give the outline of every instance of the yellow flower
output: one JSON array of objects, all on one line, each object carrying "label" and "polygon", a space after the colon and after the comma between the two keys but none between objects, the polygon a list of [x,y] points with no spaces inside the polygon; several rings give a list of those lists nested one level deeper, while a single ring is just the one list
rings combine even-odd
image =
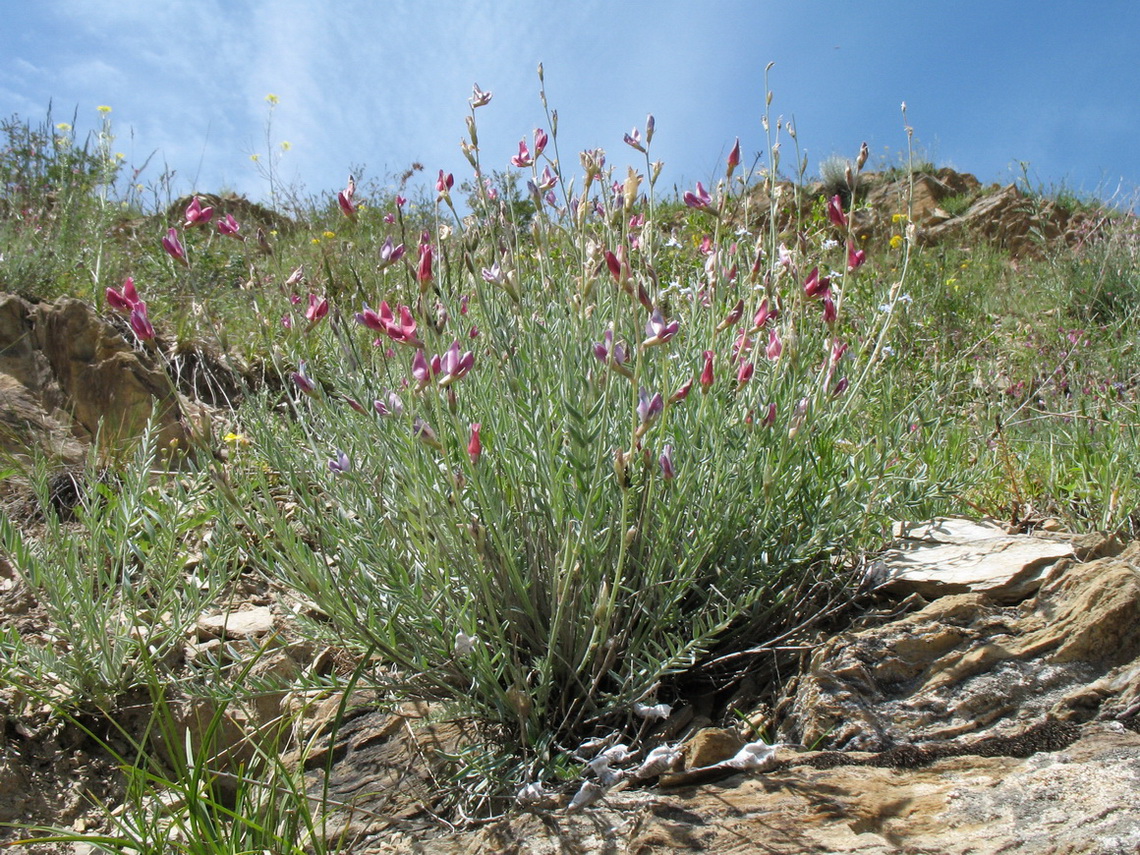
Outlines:
[{"label": "yellow flower", "polygon": [[105,114],[111,113],[112,109],[110,106],[105,105],[101,105],[97,107],[98,112]]},{"label": "yellow flower", "polygon": [[322,235],[327,239],[333,239],[337,236],[335,232],[326,230]]},{"label": "yellow flower", "polygon": [[115,152],[115,159],[118,160],[125,160],[125,154],[121,152],[117,152],[116,154]]},{"label": "yellow flower", "polygon": [[895,213],[897,214],[892,215],[892,223],[897,223],[906,219],[905,215],[900,213]]},{"label": "yellow flower", "polygon": [[250,155],[250,160],[254,162],[258,162],[260,158],[259,154],[255,153]]},{"label": "yellow flower", "polygon": [[72,130],[72,126],[69,123],[62,122],[55,125],[56,129],[64,133],[70,132]]},{"label": "yellow flower", "polygon": [[268,104],[272,106],[276,106],[279,102],[279,98],[274,94],[270,93],[265,96],[265,100]]},{"label": "yellow flower", "polygon": [[280,144],[282,151],[289,151],[293,145],[288,141],[282,141]]},{"label": "yellow flower", "polygon": [[903,243],[903,239],[901,235],[893,235],[889,241],[891,248],[896,249],[900,247]]},{"label": "yellow flower", "polygon": [[314,245],[319,245],[321,242],[320,238],[315,237],[311,239],[311,243]]},{"label": "yellow flower", "polygon": [[224,438],[224,442],[234,445],[248,446],[252,443],[247,436],[233,432],[229,432]]}]

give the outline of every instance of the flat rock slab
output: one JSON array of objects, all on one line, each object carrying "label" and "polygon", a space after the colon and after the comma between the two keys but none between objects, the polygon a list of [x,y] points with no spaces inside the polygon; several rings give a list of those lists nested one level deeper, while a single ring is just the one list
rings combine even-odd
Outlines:
[{"label": "flat rock slab", "polygon": [[1003,527],[992,521],[977,522],[963,519],[940,519],[929,523],[900,525],[896,531],[898,545],[880,556],[870,569],[870,581],[879,591],[901,597],[917,593],[926,599],[961,593],[981,593],[1001,602],[1019,602],[1037,590],[1045,570],[1060,559],[1074,555],[1073,538],[1060,535],[1038,535],[1008,534]]},{"label": "flat rock slab", "polygon": [[203,638],[240,637],[249,637],[268,633],[274,627],[274,619],[270,607],[258,606],[249,609],[201,616],[196,623],[199,636]]}]

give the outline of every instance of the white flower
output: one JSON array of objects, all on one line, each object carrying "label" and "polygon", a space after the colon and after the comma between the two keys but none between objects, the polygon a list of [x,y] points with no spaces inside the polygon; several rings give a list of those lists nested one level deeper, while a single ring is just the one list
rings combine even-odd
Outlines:
[{"label": "white flower", "polygon": [[653,749],[634,773],[636,778],[646,778],[655,776],[670,770],[681,756],[681,752],[678,747],[666,744]]},{"label": "white flower", "polygon": [[769,745],[759,739],[758,741],[744,745],[735,756],[723,764],[729,767],[749,771],[769,771],[777,765],[776,756],[777,745]]},{"label": "white flower", "polygon": [[478,636],[472,636],[460,631],[455,635],[454,653],[457,657],[461,657],[469,655],[473,653],[479,642]]},{"label": "white flower", "polygon": [[586,781],[572,799],[567,808],[567,813],[575,813],[594,803],[603,797],[608,788],[606,786],[590,781]]},{"label": "white flower", "polygon": [[548,794],[540,781],[527,784],[520,789],[516,795],[516,801],[520,804],[532,804],[543,800],[548,797]]},{"label": "white flower", "polygon": [[672,711],[670,705],[663,703],[657,704],[652,706],[639,703],[635,703],[633,708],[636,715],[642,718],[650,721],[668,718]]}]

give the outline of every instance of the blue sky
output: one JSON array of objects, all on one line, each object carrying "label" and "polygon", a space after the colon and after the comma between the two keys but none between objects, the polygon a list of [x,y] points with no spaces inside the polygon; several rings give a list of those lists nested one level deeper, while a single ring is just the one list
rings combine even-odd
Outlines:
[{"label": "blue sky", "polygon": [[1133,0],[1085,2],[964,2],[809,0],[562,2],[403,0],[166,0],[0,0],[5,16],[0,42],[0,115],[41,121],[51,100],[55,121],[69,121],[76,108],[81,132],[99,123],[98,105],[111,105],[117,149],[136,167],[157,151],[141,180],[156,182],[164,166],[175,171],[174,193],[233,189],[264,201],[269,187],[249,155],[265,155],[269,92],[279,97],[270,128],[281,179],[312,194],[335,194],[355,166],[379,180],[419,160],[431,177],[441,167],[463,180],[471,174],[459,148],[473,82],[495,95],[478,116],[485,169],[506,169],[520,139],[546,123],[538,97],[537,64],[544,63],[548,101],[559,112],[559,143],[564,163],[578,171],[578,150],[601,146],[620,170],[644,160],[621,142],[623,134],[655,114],[654,158],[665,162],[660,186],[669,189],[719,177],[724,156],[738,135],[747,158],[763,149],[764,67],[771,61],[772,114],[793,118],[812,173],[829,155],[853,156],[866,139],[874,166],[906,149],[900,103],[907,101],[909,122],[928,158],[1003,184],[1016,179],[1026,161],[1033,184],[1130,201],[1140,183],[1140,64],[1134,60],[1140,5]]}]

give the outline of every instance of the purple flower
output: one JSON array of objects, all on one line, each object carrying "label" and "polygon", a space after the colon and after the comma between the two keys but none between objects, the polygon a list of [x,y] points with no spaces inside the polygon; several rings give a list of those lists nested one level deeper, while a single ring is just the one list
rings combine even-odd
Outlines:
[{"label": "purple flower", "polygon": [[655,393],[651,398],[646,390],[643,388],[639,390],[639,402],[636,409],[641,425],[647,427],[652,424],[663,411],[664,407],[664,403],[661,393]]},{"label": "purple flower", "polygon": [[434,432],[428,423],[421,418],[418,417],[413,420],[413,433],[416,438],[428,445],[437,449],[442,449],[442,445],[439,442]]},{"label": "purple flower", "polygon": [[406,250],[404,244],[395,245],[394,247],[392,237],[388,236],[385,241],[380,250],[380,268],[383,269],[398,261],[405,254]]},{"label": "purple flower", "polygon": [[396,392],[388,390],[386,393],[386,401],[379,399],[374,401],[374,408],[377,413],[382,416],[401,416],[405,413],[404,404]]},{"label": "purple flower", "polygon": [[344,474],[348,472],[352,469],[352,464],[350,458],[342,449],[337,449],[335,458],[328,461],[328,467],[333,473],[340,474]]},{"label": "purple flower", "polygon": [[646,153],[646,150],[641,142],[641,136],[639,131],[635,126],[630,133],[626,133],[623,138],[624,142],[641,153]]},{"label": "purple flower", "polygon": [[659,463],[663,477],[667,480],[672,480],[675,476],[672,458],[673,449],[672,445],[667,443],[663,447],[662,452],[659,458]]},{"label": "purple flower", "polygon": [[646,323],[645,329],[647,337],[642,344],[643,348],[666,342],[674,336],[679,328],[679,322],[675,321],[666,324],[660,310],[656,307]]}]

